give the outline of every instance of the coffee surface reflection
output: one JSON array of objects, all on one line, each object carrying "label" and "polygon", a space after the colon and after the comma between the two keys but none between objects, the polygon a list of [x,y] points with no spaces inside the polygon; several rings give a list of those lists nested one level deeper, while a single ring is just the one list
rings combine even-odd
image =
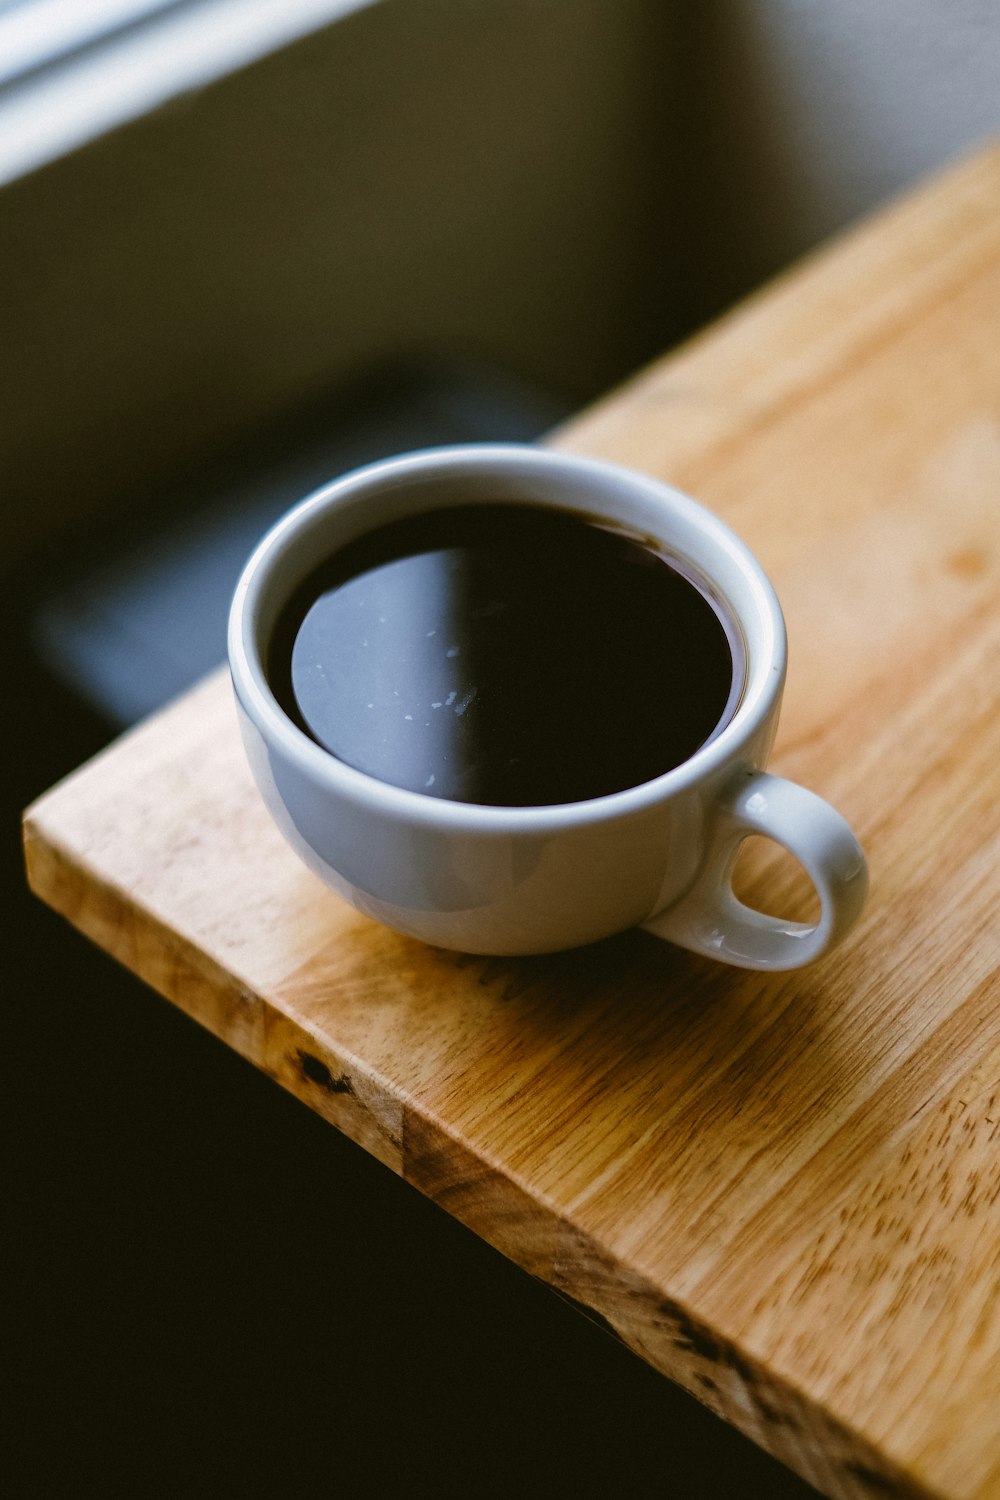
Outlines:
[{"label": "coffee surface reflection", "polygon": [[721,612],[667,556],[633,537],[574,514],[531,505],[478,504],[440,510],[380,527],[321,563],[285,606],[269,645],[269,678],[284,711],[314,740],[343,762],[385,782],[434,797],[494,805],[533,806],[588,800],[648,781],[686,761],[731,713],[743,673]]}]

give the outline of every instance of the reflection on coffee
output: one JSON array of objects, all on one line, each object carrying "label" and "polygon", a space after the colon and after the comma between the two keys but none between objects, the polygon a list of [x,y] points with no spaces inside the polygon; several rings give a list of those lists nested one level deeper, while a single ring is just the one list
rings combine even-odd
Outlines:
[{"label": "reflection on coffee", "polygon": [[268,670],[274,692],[287,714],[313,739],[341,761],[384,782],[436,797],[491,805],[536,806],[588,800],[643,783],[680,765],[713,735],[734,709],[744,673],[733,631],[713,602],[668,557],[630,535],[571,513],[532,505],[468,504],[386,524],[356,540],[319,565],[284,607],[270,643]]}]

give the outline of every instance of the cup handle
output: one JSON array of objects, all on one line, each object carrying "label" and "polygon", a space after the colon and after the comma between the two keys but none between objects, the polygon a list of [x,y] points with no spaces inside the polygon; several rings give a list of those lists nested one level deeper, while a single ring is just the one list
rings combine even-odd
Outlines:
[{"label": "cup handle", "polygon": [[[712,811],[713,826],[706,858],[692,886],[679,900],[643,924],[647,931],[693,951],[736,966],[771,971],[794,969],[817,959],[843,937],[859,915],[867,895],[868,877],[865,855],[847,822],[823,799],[795,783],[763,771],[747,770],[729,784]],[[822,905],[819,920],[814,924],[786,921],[750,908],[735,896],[731,879],[740,844],[752,833],[775,840],[797,858],[813,882]]]}]

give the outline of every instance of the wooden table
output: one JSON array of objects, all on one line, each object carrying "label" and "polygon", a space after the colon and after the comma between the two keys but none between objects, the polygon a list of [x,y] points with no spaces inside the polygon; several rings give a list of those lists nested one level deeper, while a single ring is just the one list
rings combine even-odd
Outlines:
[{"label": "wooden table", "polygon": [[[874,893],[848,944],[810,971],[772,976],[726,970],[634,933],[584,952],[531,961],[485,960],[441,952],[383,930],[344,906],[298,864],[269,823],[243,762],[225,676],[219,672],[43,797],[26,816],[28,871],[38,894],[143,978],[515,1261],[596,1312],[637,1352],[830,1495],[1000,1496],[1000,160],[996,150],[970,160],[802,265],[555,436],[556,446],[631,463],[689,490],[726,518],[758,553],[784,600],[791,641],[789,685],[774,767],[829,797],[853,823],[870,854]],[[795,907],[795,883],[761,863],[746,876],[757,898]]]}]

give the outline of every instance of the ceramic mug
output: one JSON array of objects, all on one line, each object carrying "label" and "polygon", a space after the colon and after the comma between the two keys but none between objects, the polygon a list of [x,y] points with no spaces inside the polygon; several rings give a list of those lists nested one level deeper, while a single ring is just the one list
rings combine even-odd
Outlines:
[{"label": "ceramic mug", "polygon": [[[693,951],[738,966],[771,970],[794,968],[818,958],[845,935],[864,905],[868,877],[863,852],[845,820],[819,796],[764,769],[776,732],[786,666],[785,628],[778,600],[762,568],[738,537],[705,508],[661,482],[618,466],[528,446],[497,444],[427,450],[371,465],[329,484],[290,511],[258,544],[237,585],[229,621],[229,657],[242,736],[252,770],[269,811],[303,862],[357,909],[392,928],[442,947],[484,954],[526,954],[577,947],[637,925]],[[498,501],[560,508],[614,524],[653,541],[697,577],[735,624],[746,648],[743,690],[724,725],[686,761],[649,782],[587,801],[532,807],[490,806],[445,800],[386,784],[341,762],[298,728],[277,703],[265,673],[266,646],[282,606],[319,561],[358,536],[401,517],[451,505]],[[751,833],[775,840],[800,861],[819,893],[820,913],[816,923],[792,923],[749,908],[733,892],[732,873],[739,846]]]}]

